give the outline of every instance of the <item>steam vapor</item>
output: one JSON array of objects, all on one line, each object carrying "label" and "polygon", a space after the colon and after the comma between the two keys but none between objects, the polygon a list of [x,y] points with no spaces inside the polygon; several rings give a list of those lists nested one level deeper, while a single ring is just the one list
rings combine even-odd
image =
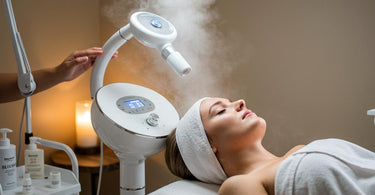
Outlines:
[{"label": "steam vapor", "polygon": [[[179,112],[183,113],[198,99],[205,96],[216,97],[214,96],[226,97],[228,91],[234,89],[226,89],[223,85],[223,80],[231,71],[235,64],[231,64],[229,54],[231,50],[228,46],[230,40],[226,39],[217,29],[216,22],[220,18],[214,7],[215,0],[114,0],[111,4],[104,7],[103,13],[114,25],[118,29],[127,24],[129,16],[136,11],[148,11],[159,15],[167,19],[176,27],[178,34],[177,38],[173,43],[176,49],[182,54],[192,67],[192,72],[186,77],[182,78],[176,75],[166,63],[161,58],[159,53],[147,48],[143,46],[138,47],[139,53],[144,59],[144,65],[136,65],[142,68],[142,66],[147,66],[148,71],[142,72],[146,83],[154,83],[151,87],[147,86],[167,96]],[[139,74],[139,72],[134,72],[134,74]]]}]

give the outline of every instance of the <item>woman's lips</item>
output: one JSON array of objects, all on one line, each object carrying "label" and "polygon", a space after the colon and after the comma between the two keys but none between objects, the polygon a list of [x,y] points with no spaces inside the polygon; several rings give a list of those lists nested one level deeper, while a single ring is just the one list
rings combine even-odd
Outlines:
[{"label": "woman's lips", "polygon": [[255,114],[250,110],[246,110],[243,115],[242,118],[243,119],[247,118],[245,117]]}]

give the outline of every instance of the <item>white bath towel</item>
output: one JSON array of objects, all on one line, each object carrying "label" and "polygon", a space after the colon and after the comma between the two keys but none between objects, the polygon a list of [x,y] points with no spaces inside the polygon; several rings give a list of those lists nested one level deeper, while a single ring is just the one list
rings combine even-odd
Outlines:
[{"label": "white bath towel", "polygon": [[339,194],[348,195],[375,195],[375,153],[372,152],[352,143],[343,140],[335,139],[324,139],[315,141],[307,145],[290,156],[281,163],[278,169],[275,181],[275,195],[335,195]]}]

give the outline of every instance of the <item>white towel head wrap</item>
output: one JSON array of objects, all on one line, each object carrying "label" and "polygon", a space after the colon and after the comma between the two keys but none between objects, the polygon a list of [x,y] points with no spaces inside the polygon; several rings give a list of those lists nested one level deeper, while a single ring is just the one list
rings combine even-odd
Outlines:
[{"label": "white towel head wrap", "polygon": [[220,184],[224,181],[227,177],[215,155],[212,149],[205,132],[202,122],[200,112],[200,106],[202,101],[207,98],[202,98],[195,103],[186,113],[181,119],[177,125],[176,134],[176,139],[178,147],[184,162],[189,170],[195,177],[201,181],[209,183]]}]

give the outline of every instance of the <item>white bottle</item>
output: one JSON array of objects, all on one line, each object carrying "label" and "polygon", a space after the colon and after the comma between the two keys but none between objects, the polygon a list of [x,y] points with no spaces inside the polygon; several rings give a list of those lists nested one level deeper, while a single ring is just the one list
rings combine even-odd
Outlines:
[{"label": "white bottle", "polygon": [[35,139],[32,137],[30,137],[30,144],[28,144],[26,149],[25,152],[25,173],[30,173],[31,178],[34,179],[44,179],[44,152],[42,149],[38,149],[35,143]]},{"label": "white bottle", "polygon": [[0,174],[0,182],[2,187],[4,191],[9,190],[11,190],[17,187],[16,170],[16,156],[15,149],[16,149],[15,145],[11,144],[10,145],[10,141],[7,137],[7,134],[5,133],[12,132],[12,130],[6,128],[2,128],[0,131],[3,135],[1,139],[0,140],[0,167],[1,165]]},{"label": "white bottle", "polygon": [[50,187],[53,188],[60,188],[61,186],[61,172],[57,171],[51,171],[49,176],[50,182]]},{"label": "white bottle", "polygon": [[25,173],[24,175],[22,187],[22,194],[27,195],[32,193],[32,181],[30,177],[30,174],[29,173]]}]

